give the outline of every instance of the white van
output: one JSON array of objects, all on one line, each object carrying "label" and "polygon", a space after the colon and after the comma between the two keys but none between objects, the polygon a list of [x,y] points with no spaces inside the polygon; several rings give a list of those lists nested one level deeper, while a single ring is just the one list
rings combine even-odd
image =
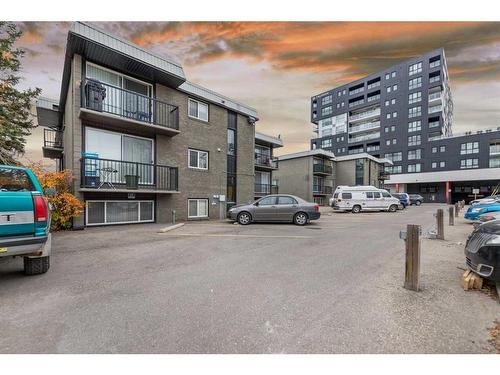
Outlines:
[{"label": "white van", "polygon": [[330,205],[334,210],[351,211],[355,213],[362,211],[384,211],[395,212],[398,210],[400,203],[399,199],[392,196],[388,191],[371,186],[338,186],[335,191],[333,196],[330,200]]}]

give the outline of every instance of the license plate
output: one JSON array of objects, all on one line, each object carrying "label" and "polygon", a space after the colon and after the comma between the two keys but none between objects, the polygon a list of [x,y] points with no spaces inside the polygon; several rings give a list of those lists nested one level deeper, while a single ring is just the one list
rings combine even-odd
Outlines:
[{"label": "license plate", "polygon": [[0,253],[5,253],[9,250],[8,249],[7,247],[0,247]]}]

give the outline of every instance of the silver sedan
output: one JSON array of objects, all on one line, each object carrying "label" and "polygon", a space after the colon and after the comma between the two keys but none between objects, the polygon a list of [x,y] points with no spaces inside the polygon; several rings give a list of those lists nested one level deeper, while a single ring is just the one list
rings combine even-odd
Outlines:
[{"label": "silver sedan", "polygon": [[320,218],[319,204],[310,203],[296,196],[290,195],[278,194],[276,195],[268,195],[252,203],[234,206],[228,212],[228,216],[231,220],[236,221],[243,226],[254,222],[292,222],[297,225],[305,225],[311,220],[316,220]]}]

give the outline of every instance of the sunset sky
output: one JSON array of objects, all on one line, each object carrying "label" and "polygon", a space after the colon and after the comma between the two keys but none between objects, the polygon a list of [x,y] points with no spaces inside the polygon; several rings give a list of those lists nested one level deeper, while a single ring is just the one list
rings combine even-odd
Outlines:
[{"label": "sunset sky", "polygon": [[[286,146],[279,153],[299,151],[308,149],[312,131],[309,105],[311,96],[433,49],[443,47],[446,53],[454,102],[454,133],[500,126],[500,23],[439,23],[419,22],[397,23],[365,22],[255,22],[176,22],[154,23],[126,22],[97,23],[97,25],[156,53],[172,58],[183,65],[187,79],[256,108],[259,113],[258,131],[273,135],[281,134]],[[69,23],[64,22],[20,23],[24,34],[18,44],[27,50],[23,63],[24,87],[40,87],[45,97],[59,98],[65,45]],[[36,131],[27,144],[27,156],[32,160],[41,159],[41,131]]]}]

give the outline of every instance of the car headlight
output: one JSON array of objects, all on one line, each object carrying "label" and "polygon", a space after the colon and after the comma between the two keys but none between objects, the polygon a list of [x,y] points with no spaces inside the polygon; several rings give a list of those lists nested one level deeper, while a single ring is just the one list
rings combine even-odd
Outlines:
[{"label": "car headlight", "polygon": [[493,237],[486,241],[486,245],[500,245],[500,236],[496,235],[498,236]]}]

